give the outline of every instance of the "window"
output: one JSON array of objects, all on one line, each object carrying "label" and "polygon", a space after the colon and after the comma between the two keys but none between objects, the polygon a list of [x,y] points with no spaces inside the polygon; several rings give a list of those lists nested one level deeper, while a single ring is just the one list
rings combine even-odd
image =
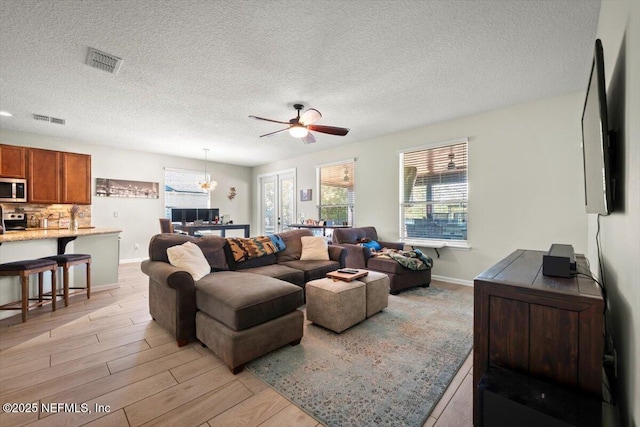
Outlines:
[{"label": "window", "polygon": [[171,218],[171,208],[209,208],[209,203],[210,195],[209,191],[201,189],[198,183],[204,181],[205,177],[203,171],[198,171],[170,168],[165,168],[165,218]]},{"label": "window", "polygon": [[400,208],[401,214],[400,234],[403,239],[408,240],[429,239],[465,243],[467,239],[467,210],[468,188],[467,138],[436,146],[406,151],[400,154],[401,194]]},{"label": "window", "polygon": [[320,166],[317,168],[319,192],[319,219],[326,221],[333,221],[334,224],[344,224],[353,225],[353,217],[355,201],[354,190],[354,167],[355,161],[352,159],[335,163]]}]

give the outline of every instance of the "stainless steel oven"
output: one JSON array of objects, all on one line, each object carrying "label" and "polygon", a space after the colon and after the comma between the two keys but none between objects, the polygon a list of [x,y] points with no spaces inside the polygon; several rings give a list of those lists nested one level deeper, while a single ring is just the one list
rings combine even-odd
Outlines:
[{"label": "stainless steel oven", "polygon": [[27,182],[25,179],[5,178],[0,178],[0,202],[10,203],[14,203],[27,202]]}]

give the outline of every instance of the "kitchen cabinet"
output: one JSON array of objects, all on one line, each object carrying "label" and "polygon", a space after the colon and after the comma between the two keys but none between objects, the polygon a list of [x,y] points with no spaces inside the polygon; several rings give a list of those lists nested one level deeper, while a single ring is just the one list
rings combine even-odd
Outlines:
[{"label": "kitchen cabinet", "polygon": [[61,155],[62,168],[61,166],[61,203],[66,204],[91,204],[91,156],[82,154],[62,152]]},{"label": "kitchen cabinet", "polygon": [[23,179],[26,178],[26,162],[25,158],[26,148],[22,147],[0,144],[0,177],[15,178],[19,178]]},{"label": "kitchen cabinet", "polygon": [[28,182],[28,202],[42,204],[91,204],[91,156],[83,154],[71,153],[31,148],[27,150]]},{"label": "kitchen cabinet", "polygon": [[60,152],[48,150],[30,148],[27,155],[28,161],[28,176],[27,180],[28,190],[27,194],[29,203],[48,204],[61,203],[60,190],[60,165]]}]

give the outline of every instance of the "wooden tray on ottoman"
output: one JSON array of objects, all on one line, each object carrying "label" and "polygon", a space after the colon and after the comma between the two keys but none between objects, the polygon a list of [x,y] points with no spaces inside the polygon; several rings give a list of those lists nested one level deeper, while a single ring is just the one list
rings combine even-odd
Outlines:
[{"label": "wooden tray on ottoman", "polygon": [[335,280],[341,280],[349,282],[351,281],[368,275],[369,271],[360,269],[353,269],[359,271],[356,273],[345,273],[338,270],[331,272],[327,273],[326,276]]}]

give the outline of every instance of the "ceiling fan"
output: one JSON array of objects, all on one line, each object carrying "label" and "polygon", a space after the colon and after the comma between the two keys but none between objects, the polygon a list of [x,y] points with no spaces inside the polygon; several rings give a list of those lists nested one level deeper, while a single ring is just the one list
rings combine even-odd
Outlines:
[{"label": "ceiling fan", "polygon": [[322,117],[321,113],[317,110],[311,108],[307,110],[301,115],[300,112],[305,107],[301,104],[294,104],[293,106],[297,111],[297,116],[291,119],[287,122],[263,118],[251,115],[249,117],[254,119],[289,125],[287,128],[259,136],[261,137],[272,136],[289,130],[290,135],[297,138],[301,138],[305,144],[316,143],[315,137],[308,131],[314,131],[339,136],[343,136],[350,132],[348,128],[335,127],[331,126],[316,125],[312,124]]}]

